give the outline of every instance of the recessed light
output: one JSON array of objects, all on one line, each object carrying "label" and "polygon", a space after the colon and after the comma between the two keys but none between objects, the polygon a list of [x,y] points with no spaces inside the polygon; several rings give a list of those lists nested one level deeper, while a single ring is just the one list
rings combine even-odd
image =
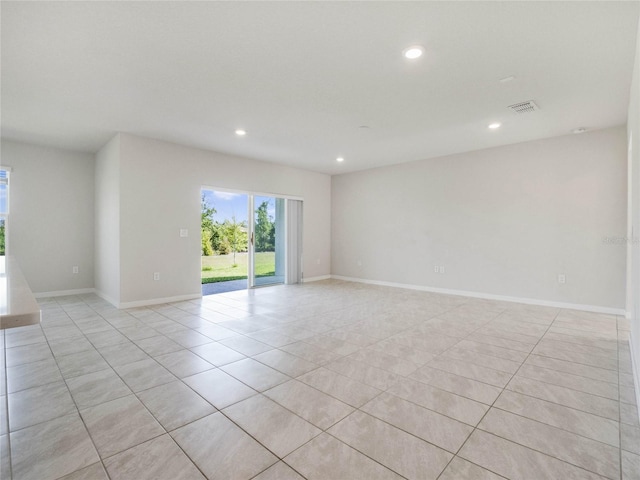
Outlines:
[{"label": "recessed light", "polygon": [[237,136],[244,136],[246,135],[246,131],[242,129],[238,129],[234,131]]},{"label": "recessed light", "polygon": [[424,52],[424,48],[422,46],[416,45],[408,48],[403,51],[403,54],[405,58],[410,59],[416,59],[422,56]]},{"label": "recessed light", "polygon": [[501,125],[502,124],[497,122],[495,123],[489,124],[488,127],[490,129],[498,129]]},{"label": "recessed light", "polygon": [[336,161],[340,163],[344,161],[344,158],[342,157],[338,157],[337,156]]},{"label": "recessed light", "polygon": [[584,127],[580,127],[580,128],[573,129],[572,132],[574,134],[581,134],[586,132],[588,130]]}]

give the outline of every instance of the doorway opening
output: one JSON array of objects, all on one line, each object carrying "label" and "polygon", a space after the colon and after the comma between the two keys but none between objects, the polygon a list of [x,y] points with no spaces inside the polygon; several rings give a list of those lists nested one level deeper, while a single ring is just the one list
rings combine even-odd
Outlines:
[{"label": "doorway opening", "polygon": [[203,295],[207,295],[270,285],[300,282],[302,277],[301,247],[302,201],[276,196],[234,192],[204,187],[201,192],[201,208],[202,220],[201,279]]}]

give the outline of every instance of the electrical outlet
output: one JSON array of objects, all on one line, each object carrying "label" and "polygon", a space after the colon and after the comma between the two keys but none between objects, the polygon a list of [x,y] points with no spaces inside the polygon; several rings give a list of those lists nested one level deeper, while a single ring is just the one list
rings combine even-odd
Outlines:
[{"label": "electrical outlet", "polygon": [[440,266],[439,269],[439,273],[445,273],[445,268],[444,266]]},{"label": "electrical outlet", "polygon": [[159,281],[160,279],[160,273],[158,272],[154,272],[153,277],[154,281]]},{"label": "electrical outlet", "polygon": [[357,260],[357,266],[361,267],[362,266],[362,262],[361,260]]},{"label": "electrical outlet", "polygon": [[73,266],[72,269],[72,273],[74,274],[78,274],[79,272],[79,267],[77,266]]},{"label": "electrical outlet", "polygon": [[180,229],[180,237],[188,237],[188,229]]},{"label": "electrical outlet", "polygon": [[566,282],[566,275],[564,274],[558,274],[558,283],[563,284],[567,283]]},{"label": "electrical outlet", "polygon": [[434,273],[439,273],[439,268],[438,266],[434,266]]}]

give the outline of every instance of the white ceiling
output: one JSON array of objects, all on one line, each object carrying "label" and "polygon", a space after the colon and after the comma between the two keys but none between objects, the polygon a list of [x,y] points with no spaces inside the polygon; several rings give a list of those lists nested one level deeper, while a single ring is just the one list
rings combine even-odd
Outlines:
[{"label": "white ceiling", "polygon": [[[639,2],[73,2],[1,2],[2,137],[15,140],[95,152],[119,131],[333,174],[565,134],[578,127],[597,129],[626,123]],[[505,108],[513,103],[533,99],[541,110],[520,116]],[[420,43],[427,53],[413,63],[400,56],[403,48]],[[487,130],[488,123],[502,121],[500,130]],[[238,139],[233,130],[242,127],[249,133]],[[498,80],[511,75],[517,78],[505,84]],[[336,164],[335,157],[345,156],[345,163]]]}]

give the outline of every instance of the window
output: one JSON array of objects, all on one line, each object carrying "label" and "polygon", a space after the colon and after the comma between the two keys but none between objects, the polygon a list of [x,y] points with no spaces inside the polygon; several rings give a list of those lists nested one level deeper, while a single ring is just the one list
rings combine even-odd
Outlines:
[{"label": "window", "polygon": [[9,207],[9,169],[4,167],[0,167],[0,256],[4,256],[6,249],[6,234],[8,221]]}]

